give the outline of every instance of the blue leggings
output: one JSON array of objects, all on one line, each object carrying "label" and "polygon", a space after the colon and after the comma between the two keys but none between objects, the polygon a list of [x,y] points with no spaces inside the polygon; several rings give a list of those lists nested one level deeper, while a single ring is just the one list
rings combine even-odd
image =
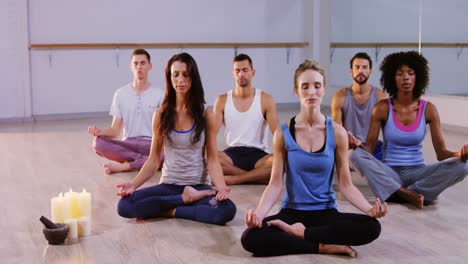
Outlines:
[{"label": "blue leggings", "polygon": [[[162,184],[157,185],[145,188],[135,191],[132,195],[122,198],[118,204],[118,214],[123,217],[128,218],[150,218],[157,217],[158,213],[166,211],[171,209],[176,208],[175,217],[212,224],[223,225],[227,222],[233,219],[236,213],[236,207],[231,200],[219,201],[214,200],[215,195],[208,196],[190,205],[184,205],[181,195],[185,187],[184,185]],[[207,190],[211,189],[211,185],[202,184],[197,185],[192,185],[192,187],[198,190]]]}]

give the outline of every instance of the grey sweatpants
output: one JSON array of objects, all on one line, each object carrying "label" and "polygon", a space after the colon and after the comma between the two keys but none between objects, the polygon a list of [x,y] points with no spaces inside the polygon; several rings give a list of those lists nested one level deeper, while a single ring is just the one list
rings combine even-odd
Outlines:
[{"label": "grey sweatpants", "polygon": [[375,195],[384,201],[401,187],[405,188],[424,195],[424,200],[430,202],[435,200],[440,193],[449,187],[463,180],[468,174],[468,163],[462,161],[458,158],[451,158],[429,165],[405,166],[399,166],[391,167],[386,165],[364,150],[358,147],[350,156],[350,160],[357,170],[368,179],[369,185]]}]

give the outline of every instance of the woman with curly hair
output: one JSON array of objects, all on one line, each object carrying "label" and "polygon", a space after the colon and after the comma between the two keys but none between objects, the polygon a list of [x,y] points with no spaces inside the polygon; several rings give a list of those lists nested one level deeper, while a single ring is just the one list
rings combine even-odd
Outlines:
[{"label": "woman with curly hair", "polygon": [[[230,189],[226,186],[217,154],[216,137],[216,118],[214,112],[205,106],[204,92],[196,61],[187,53],[180,53],[175,55],[169,60],[165,71],[166,83],[165,97],[161,106],[154,116],[153,121],[153,136],[149,158],[145,163],[138,175],[129,182],[117,185],[120,190],[117,195],[123,196],[118,205],[118,212],[122,217],[131,218],[171,217],[182,218],[206,223],[223,225],[234,218],[236,211],[234,203],[228,199]],[[165,155],[160,184],[138,190],[137,189],[153,176],[161,161],[160,157],[163,146]],[[209,184],[208,174],[218,189],[217,193]]]},{"label": "woman with curly hair", "polygon": [[[389,98],[378,102],[372,110],[371,122],[365,145],[363,145],[352,153],[350,159],[361,173],[367,177],[370,186],[375,195],[383,201],[408,202],[419,209],[435,200],[442,191],[464,179],[468,174],[468,144],[463,145],[458,152],[449,151],[446,147],[442,133],[440,121],[437,109],[432,103],[421,99],[429,84],[429,68],[427,60],[421,55],[414,51],[393,53],[385,57],[380,67],[382,73],[380,82],[384,90],[389,94]],[[422,143],[426,134],[426,125],[429,125],[433,146],[439,162],[429,165],[425,165],[422,150]],[[383,131],[384,144],[382,161],[377,160],[369,153],[373,153],[381,127]]]}]

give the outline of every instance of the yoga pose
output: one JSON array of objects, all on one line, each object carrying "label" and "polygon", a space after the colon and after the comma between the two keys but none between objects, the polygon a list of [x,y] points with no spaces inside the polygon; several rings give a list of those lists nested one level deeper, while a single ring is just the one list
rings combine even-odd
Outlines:
[{"label": "yoga pose", "polygon": [[252,79],[255,75],[255,71],[253,67],[251,58],[247,55],[243,54],[239,54],[234,58],[233,65],[233,75],[236,81],[236,85],[234,89],[217,97],[214,106],[214,110],[218,117],[220,124],[225,124],[225,137],[228,148],[223,151],[219,152],[219,157],[223,170],[227,184],[258,183],[267,184],[271,173],[272,159],[272,155],[267,153],[267,146],[264,138],[266,123],[267,123],[272,132],[278,127],[279,121],[277,115],[276,105],[272,96],[265,92],[253,87],[252,83]]},{"label": "yoga pose", "polygon": [[[247,230],[243,233],[241,241],[244,248],[258,256],[313,253],[332,254],[344,254],[355,258],[356,252],[349,246],[368,244],[379,236],[381,229],[380,223],[374,218],[383,217],[387,211],[387,203],[381,204],[378,198],[372,206],[352,183],[348,163],[348,136],[346,130],[321,113],[320,107],[325,91],[325,72],[317,62],[306,60],[296,70],[294,78],[294,91],[300,101],[300,112],[290,120],[289,128],[285,123],[274,132],[273,168],[270,181],[264,192],[256,210],[249,210],[246,216]],[[340,191],[349,202],[366,214],[341,213],[337,209],[336,196],[332,188],[333,182],[333,171],[336,164]],[[279,214],[264,218],[277,200],[282,190],[284,170],[286,189]]]},{"label": "yoga pose", "polygon": [[[148,159],[137,176],[129,182],[117,185],[120,190],[117,194],[123,196],[118,205],[118,212],[122,217],[135,218],[172,217],[188,219],[201,222],[223,225],[234,218],[236,211],[234,203],[228,199],[230,188],[226,186],[217,156],[216,135],[217,126],[214,112],[205,106],[204,91],[196,62],[188,53],[181,53],[173,56],[168,62],[165,73],[166,81],[166,92],[163,103],[155,115],[153,122],[153,137],[150,154]],[[161,161],[160,156],[163,146],[165,155],[160,184],[138,190],[140,186],[153,176]],[[211,188],[208,174],[217,188],[217,192]]]},{"label": "yoga pose", "polygon": [[[138,170],[141,168],[148,157],[151,143],[151,125],[152,117],[156,109],[160,106],[163,96],[163,91],[158,88],[153,88],[148,80],[148,75],[152,67],[149,53],[146,50],[138,49],[132,52],[130,67],[134,77],[133,82],[122,87],[115,92],[111,107],[110,113],[113,117],[112,124],[109,128],[102,130],[93,125],[88,127],[88,132],[94,136],[93,147],[96,153],[112,161],[104,164],[104,172],[108,174],[125,171]],[[123,133],[122,140],[117,139],[123,127]]]},{"label": "yoga pose", "polygon": [[[414,51],[393,53],[385,57],[380,67],[382,74],[380,80],[381,84],[390,97],[377,103],[373,109],[370,126],[365,145],[357,149],[351,154],[350,159],[359,171],[367,177],[370,186],[375,195],[383,201],[408,202],[418,208],[435,200],[443,190],[463,180],[468,174],[468,165],[466,161],[468,157],[468,144],[465,144],[458,153],[447,150],[442,134],[439,116],[436,107],[431,103],[420,98],[427,89],[429,81],[429,69],[427,60],[421,55]],[[429,126],[433,145],[439,162],[429,165],[425,165],[422,149],[422,143],[425,137],[427,124]],[[384,140],[383,149],[383,161],[378,161],[368,153],[373,153],[379,133],[382,127]]]},{"label": "yoga pose", "polygon": [[[350,62],[350,71],[353,81],[351,86],[342,89],[335,93],[332,100],[332,117],[335,122],[341,125],[353,136],[349,138],[350,149],[355,149],[361,142],[365,143],[370,124],[372,110],[375,104],[386,96],[382,90],[372,86],[367,82],[372,72],[372,61],[370,57],[367,53],[359,52],[354,55]],[[382,142],[378,141],[374,155],[377,159],[381,160],[382,156]],[[360,140],[356,142],[352,139]]]}]

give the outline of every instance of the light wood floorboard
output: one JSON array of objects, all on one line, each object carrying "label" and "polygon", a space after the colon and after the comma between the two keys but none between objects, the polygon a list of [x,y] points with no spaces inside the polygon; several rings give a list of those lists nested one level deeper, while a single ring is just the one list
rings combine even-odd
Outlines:
[{"label": "light wood floorboard", "polygon": [[[247,210],[256,206],[266,185],[233,186],[232,197],[238,208],[236,218],[225,226],[208,225],[180,219],[158,219],[146,221],[129,220],[119,217],[116,212],[117,198],[115,184],[130,180],[136,173],[121,173],[110,176],[104,175],[102,169],[103,159],[95,155],[91,147],[91,138],[86,131],[88,125],[93,123],[101,127],[109,126],[110,118],[60,121],[42,121],[35,123],[0,125],[0,191],[4,200],[0,207],[0,226],[3,236],[0,242],[0,263],[7,263],[303,263],[465,263],[468,258],[468,181],[464,181],[443,193],[435,205],[418,210],[405,205],[391,204],[388,216],[382,220],[382,233],[379,239],[368,245],[355,248],[360,256],[356,260],[338,256],[308,255],[257,258],[242,249],[239,238],[245,228],[244,217]],[[42,235],[42,225],[38,220],[41,215],[50,216],[50,198],[68,190],[71,186],[75,191],[85,188],[93,194],[93,235],[81,239],[76,243],[50,247]],[[458,149],[467,139],[468,133],[444,131],[447,144],[451,149]],[[428,134],[424,147],[427,162],[436,160]],[[341,212],[358,212],[352,206],[338,195]],[[367,186],[359,186],[370,200],[374,200]],[[292,114],[287,111],[282,111],[279,118],[284,121]],[[160,178],[158,174],[145,185],[155,185]],[[222,134],[217,139],[222,146]]]}]

